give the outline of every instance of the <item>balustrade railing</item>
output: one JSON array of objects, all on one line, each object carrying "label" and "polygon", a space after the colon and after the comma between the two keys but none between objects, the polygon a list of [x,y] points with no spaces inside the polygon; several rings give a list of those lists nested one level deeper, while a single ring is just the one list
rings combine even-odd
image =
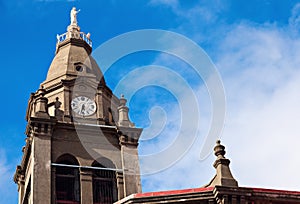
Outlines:
[{"label": "balustrade railing", "polygon": [[59,35],[57,33],[57,44],[62,42],[69,38],[73,38],[80,39],[84,40],[91,48],[92,46],[92,42],[89,37],[88,34],[83,33],[85,32],[80,32],[76,33],[66,32],[66,33]]}]

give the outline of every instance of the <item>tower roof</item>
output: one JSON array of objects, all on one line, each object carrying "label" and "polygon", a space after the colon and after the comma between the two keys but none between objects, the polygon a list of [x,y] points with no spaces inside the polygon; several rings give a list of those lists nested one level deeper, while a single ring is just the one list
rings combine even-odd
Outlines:
[{"label": "tower roof", "polygon": [[92,43],[89,33],[85,34],[86,33],[80,31],[80,28],[77,23],[77,15],[80,10],[77,11],[75,7],[73,7],[70,13],[70,17],[71,21],[69,26],[67,28],[67,32],[57,36],[57,40],[55,56],[49,68],[47,76],[43,86],[49,86],[69,77],[75,77],[81,74],[93,74],[99,82],[104,77],[100,69],[95,60],[91,57],[92,47]]}]

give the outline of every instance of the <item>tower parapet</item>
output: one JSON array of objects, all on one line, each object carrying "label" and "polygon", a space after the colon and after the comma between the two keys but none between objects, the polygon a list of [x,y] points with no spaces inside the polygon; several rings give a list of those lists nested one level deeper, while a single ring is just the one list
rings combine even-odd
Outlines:
[{"label": "tower parapet", "polygon": [[70,38],[72,38],[79,39],[85,41],[91,48],[92,46],[92,42],[90,38],[90,33],[85,34],[84,32],[81,32],[77,30],[77,31],[71,30],[73,31],[69,31],[60,35],[57,35],[57,48],[59,44]]}]

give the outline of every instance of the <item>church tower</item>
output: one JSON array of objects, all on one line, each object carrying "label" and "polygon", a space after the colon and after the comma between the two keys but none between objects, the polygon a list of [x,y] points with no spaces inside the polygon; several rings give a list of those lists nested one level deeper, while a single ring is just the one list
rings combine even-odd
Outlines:
[{"label": "church tower", "polygon": [[26,132],[26,145],[22,148],[23,154],[21,164],[17,166],[14,179],[18,186],[19,198],[19,204],[26,204],[30,203],[39,204],[78,204],[101,204],[112,203],[134,193],[141,192],[137,146],[142,129],[135,127],[128,117],[128,109],[124,96],[117,98],[107,86],[102,73],[95,60],[91,57],[92,45],[90,35],[80,31],[77,21],[78,11],[74,8],[70,12],[71,21],[66,33],[57,36],[56,52],[47,74],[46,80],[42,82],[38,90],[30,95],[26,116],[27,123]]}]

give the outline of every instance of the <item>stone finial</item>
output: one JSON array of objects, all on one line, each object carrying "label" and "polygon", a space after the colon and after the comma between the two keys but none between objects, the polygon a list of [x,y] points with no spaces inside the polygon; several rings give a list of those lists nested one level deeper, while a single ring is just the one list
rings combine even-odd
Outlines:
[{"label": "stone finial", "polygon": [[121,94],[120,102],[120,106],[126,106],[127,100],[125,99],[123,94]]},{"label": "stone finial", "polygon": [[213,165],[216,169],[216,174],[209,184],[205,186],[208,187],[221,186],[238,187],[238,183],[234,178],[231,173],[229,166],[230,162],[230,160],[225,158],[225,146],[221,145],[221,143],[219,139],[216,143],[216,145],[214,148],[214,152],[217,157],[217,158]]},{"label": "stone finial", "polygon": [[91,36],[91,34],[89,32],[86,34],[86,36],[89,40]]},{"label": "stone finial", "polygon": [[214,148],[215,155],[219,158],[225,158],[225,155],[226,151],[225,150],[225,146],[221,145],[221,141],[219,140],[216,141],[216,146]]},{"label": "stone finial", "polygon": [[45,118],[49,119],[50,117],[48,113],[48,99],[44,96],[46,92],[45,89],[44,90],[42,86],[36,93],[35,96],[36,97],[35,102],[35,112],[34,116],[37,117],[41,118]]},{"label": "stone finial", "polygon": [[126,105],[127,101],[124,97],[124,95],[122,94],[120,99],[119,100],[120,103],[118,109],[119,116],[118,120],[119,119],[117,123],[119,126],[128,127],[133,127],[135,126],[134,123],[132,123],[129,119],[128,112],[129,114],[129,109]]}]

